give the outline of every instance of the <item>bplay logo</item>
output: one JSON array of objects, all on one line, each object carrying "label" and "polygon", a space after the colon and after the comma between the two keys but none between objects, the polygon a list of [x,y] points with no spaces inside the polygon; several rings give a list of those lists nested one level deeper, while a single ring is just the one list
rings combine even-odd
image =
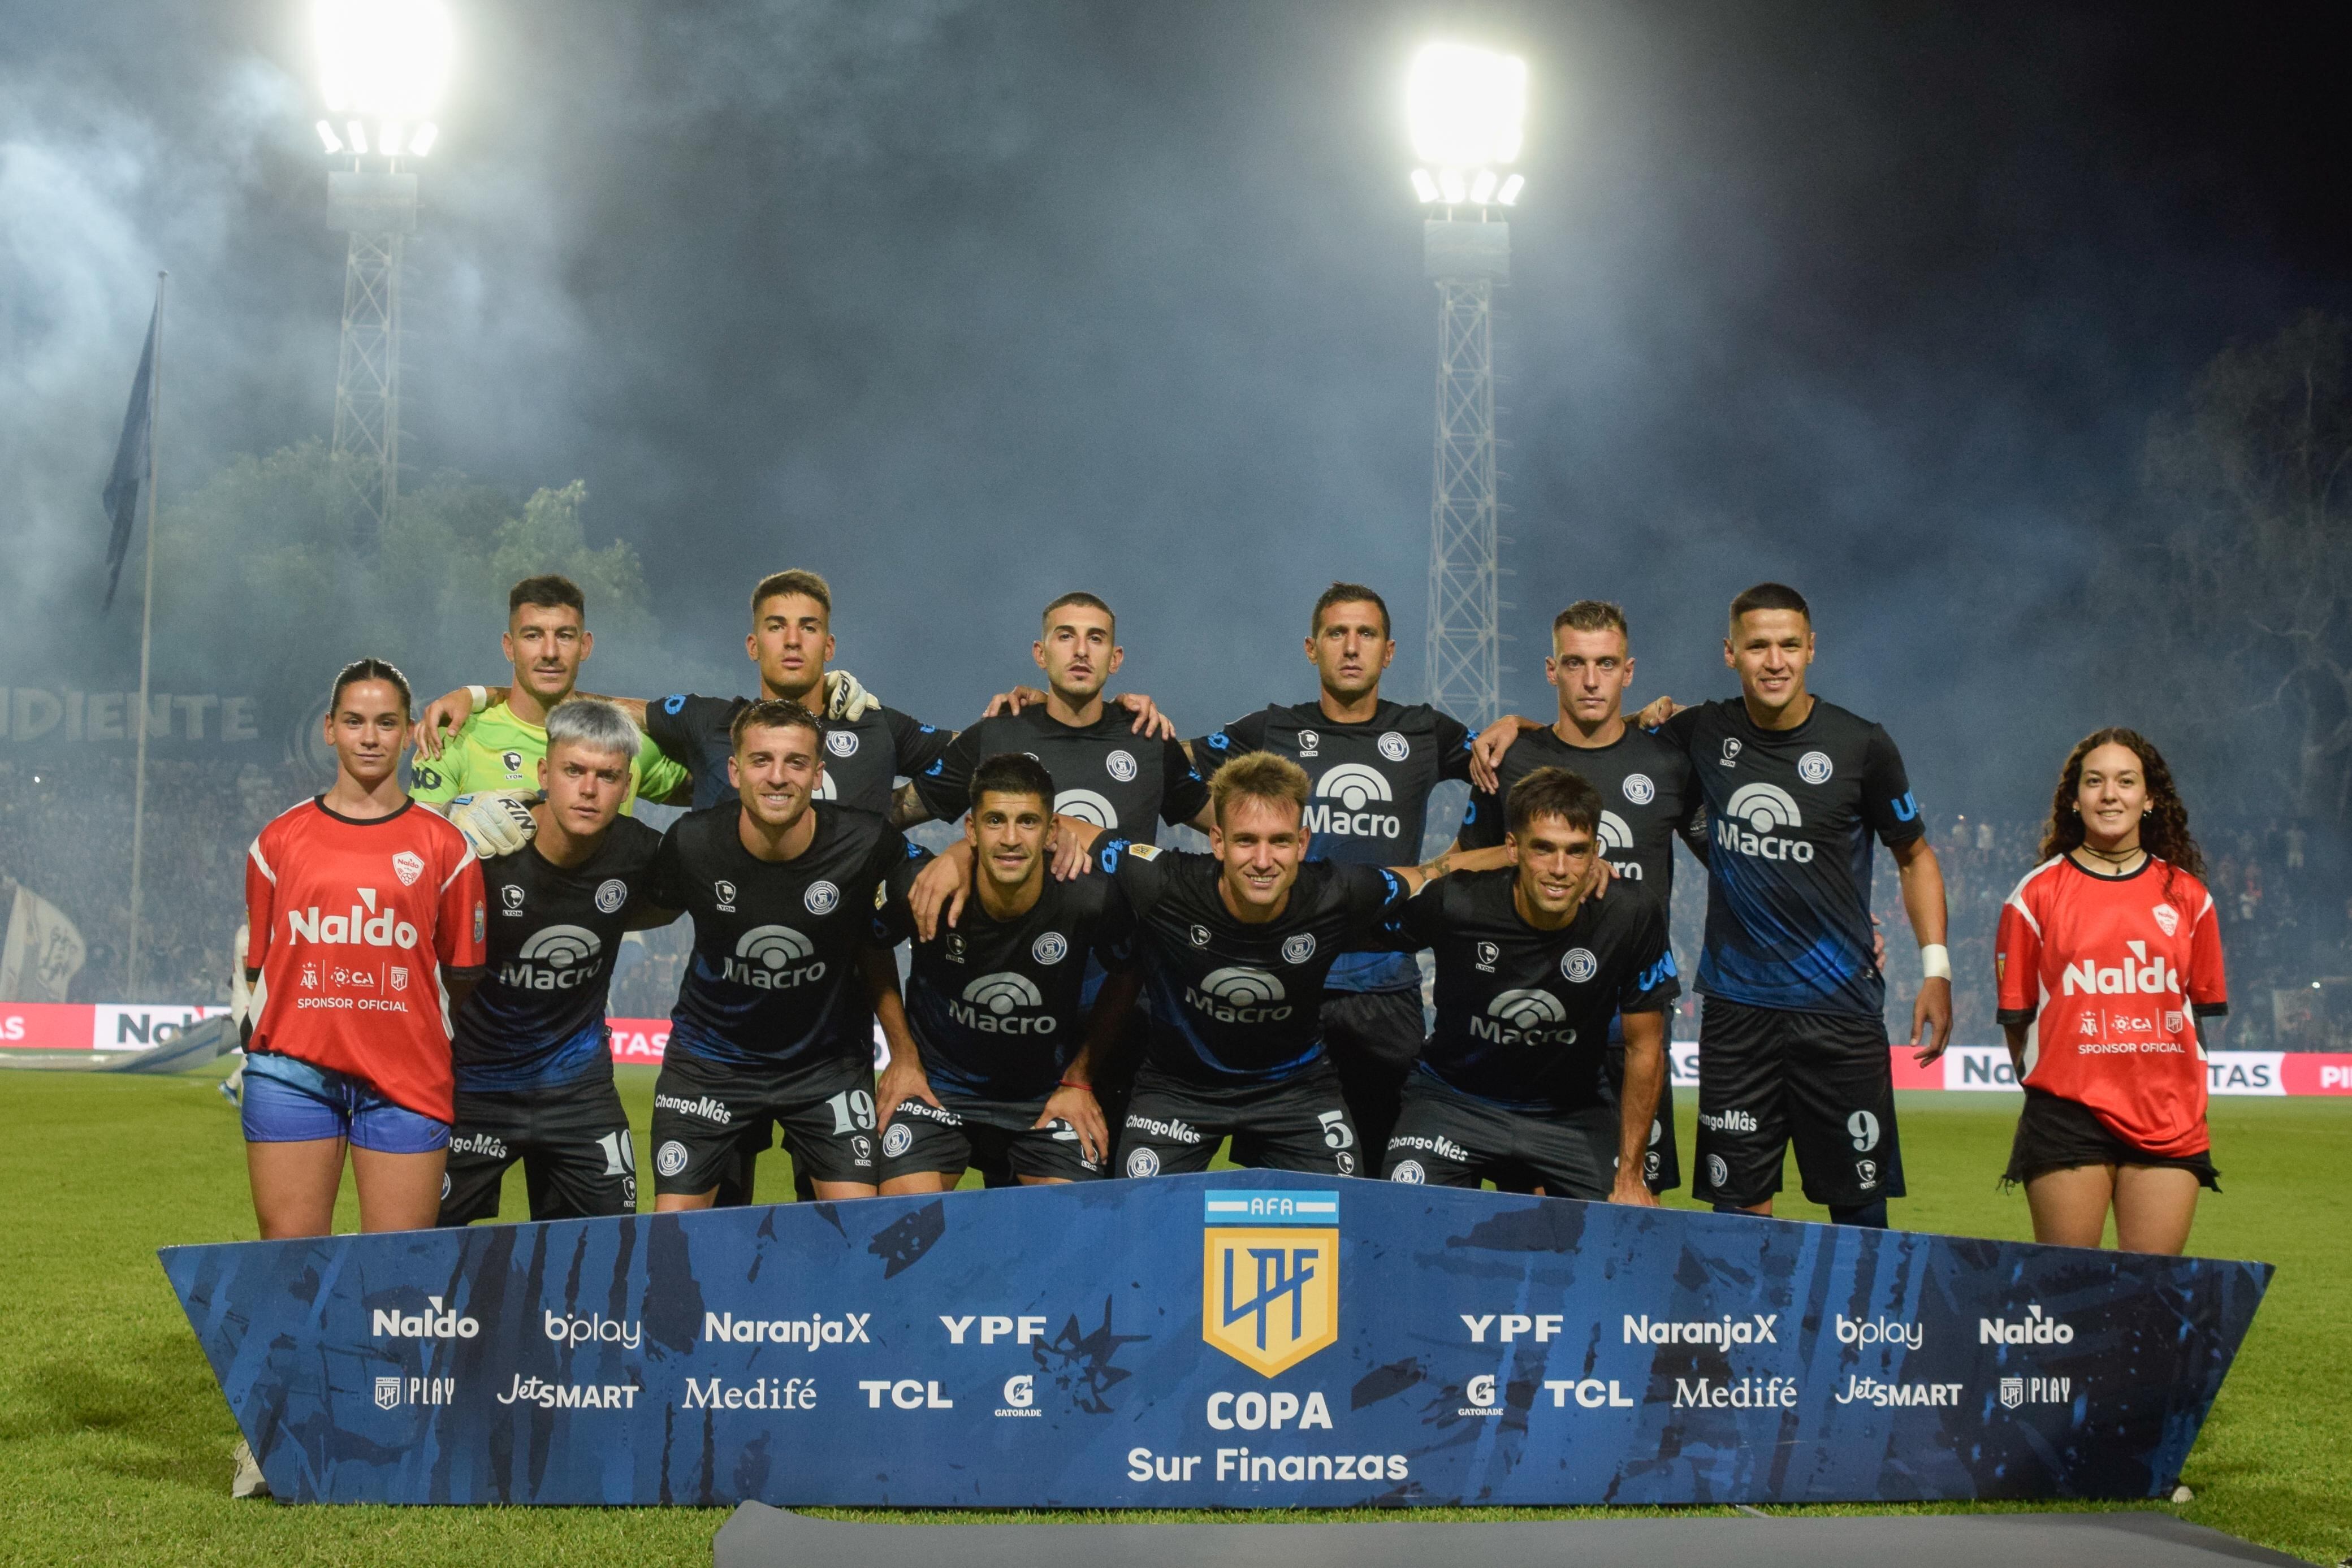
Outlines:
[{"label": "bplay logo", "polygon": [[543,1314],[543,1329],[548,1340],[572,1347],[584,1343],[612,1343],[628,1350],[637,1350],[642,1344],[641,1325],[635,1322],[607,1318],[597,1312],[584,1318],[546,1310]]},{"label": "bplay logo", "polygon": [[1779,836],[1802,825],[1802,815],[1794,800],[1778,786],[1763,782],[1750,782],[1735,790],[1725,809],[1715,820],[1715,841],[1739,853],[1764,859],[1806,863],[1814,858],[1813,846],[1803,840]]},{"label": "bplay logo", "polygon": [[1120,823],[1113,802],[1099,792],[1084,789],[1070,789],[1059,791],[1055,796],[1054,809],[1057,815],[1107,829],[1116,829]]},{"label": "bplay logo", "polygon": [[950,998],[950,1016],[961,1026],[980,1032],[1023,1035],[1052,1033],[1059,1022],[1053,1015],[1035,1011],[1043,1007],[1045,999],[1035,983],[1018,972],[1003,971],[978,977],[965,986],[960,999]]},{"label": "bplay logo", "polygon": [[1369,810],[1367,807],[1389,803],[1392,798],[1390,781],[1378,770],[1364,764],[1342,763],[1327,771],[1318,781],[1306,812],[1305,825],[1309,832],[1347,836],[1396,839],[1402,836],[1402,820],[1395,815]]},{"label": "bplay logo", "polygon": [[1502,1044],[1573,1043],[1578,1034],[1574,1029],[1566,1027],[1567,1009],[1552,992],[1540,988],[1513,988],[1499,992],[1489,1001],[1485,1017],[1473,1014],[1468,1021],[1473,1038]]},{"label": "bplay logo", "polygon": [[1211,972],[1195,987],[1186,987],[1185,1001],[1218,1022],[1244,1024],[1286,1019],[1293,1010],[1280,979],[1270,972],[1248,967],[1224,967]]},{"label": "bplay logo", "polygon": [[827,969],[823,960],[813,961],[814,946],[807,937],[793,928],[774,924],[750,928],[739,937],[734,953],[723,962],[724,978],[735,983],[762,989],[784,989],[822,979]]},{"label": "bplay logo", "polygon": [[1913,1350],[1918,1350],[1924,1343],[1924,1325],[1906,1322],[1891,1318],[1856,1320],[1838,1315],[1833,1319],[1836,1340],[1841,1344],[1860,1346],[1881,1345],[1899,1345]]},{"label": "bplay logo", "polygon": [[500,967],[499,983],[518,989],[551,990],[576,988],[595,977],[602,950],[600,939],[593,931],[568,924],[544,927],[527,939],[512,962]]},{"label": "bplay logo", "polygon": [[422,1312],[405,1312],[398,1309],[373,1309],[372,1319],[372,1333],[374,1337],[418,1340],[447,1340],[477,1338],[480,1326],[477,1319],[445,1309],[443,1296],[427,1296],[427,1309]]}]

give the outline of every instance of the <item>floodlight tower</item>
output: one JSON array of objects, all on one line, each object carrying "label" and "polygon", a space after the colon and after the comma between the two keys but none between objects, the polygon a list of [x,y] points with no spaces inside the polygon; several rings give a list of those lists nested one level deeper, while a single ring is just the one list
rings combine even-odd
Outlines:
[{"label": "floodlight tower", "polygon": [[355,540],[373,547],[395,512],[398,494],[400,392],[400,289],[404,237],[415,231],[419,178],[401,166],[429,152],[439,132],[432,119],[447,73],[453,36],[442,0],[312,0],[325,109],[316,127],[327,155],[350,163],[329,173],[328,226],[349,235],[331,455],[331,512],[351,525]]},{"label": "floodlight tower", "polygon": [[1498,546],[1492,319],[1494,289],[1509,281],[1508,225],[1492,209],[1515,206],[1525,180],[1508,169],[1521,152],[1528,76],[1523,59],[1468,46],[1443,43],[1427,46],[1414,58],[1407,82],[1411,136],[1416,160],[1411,181],[1424,210],[1424,267],[1440,298],[1429,596],[1427,701],[1477,728],[1500,716]]}]

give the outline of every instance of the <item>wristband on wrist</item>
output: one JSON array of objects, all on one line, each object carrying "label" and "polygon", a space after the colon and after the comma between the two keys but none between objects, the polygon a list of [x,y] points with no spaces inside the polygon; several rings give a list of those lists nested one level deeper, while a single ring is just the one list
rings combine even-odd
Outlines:
[{"label": "wristband on wrist", "polygon": [[1058,1087],[1079,1089],[1092,1092],[1092,1085],[1088,1082],[1063,1080],[1058,1082]]},{"label": "wristband on wrist", "polygon": [[487,708],[490,705],[487,686],[478,684],[467,685],[467,691],[475,710],[479,711]]},{"label": "wristband on wrist", "polygon": [[1919,949],[1924,978],[1950,980],[1953,975],[1948,947],[1942,943],[1924,944]]}]

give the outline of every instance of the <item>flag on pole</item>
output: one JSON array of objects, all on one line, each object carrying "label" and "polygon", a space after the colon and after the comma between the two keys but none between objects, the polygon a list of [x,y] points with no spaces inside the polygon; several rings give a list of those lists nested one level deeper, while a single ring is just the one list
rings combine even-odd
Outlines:
[{"label": "flag on pole", "polygon": [[5,943],[0,943],[0,1000],[62,1003],[67,1000],[70,983],[84,965],[86,952],[83,939],[73,921],[54,905],[18,884],[14,887]]},{"label": "flag on pole", "polygon": [[129,401],[110,476],[101,498],[112,526],[107,558],[109,579],[104,608],[110,608],[122,564],[127,558],[138,511],[141,488],[148,471],[154,392],[153,369],[160,319],[160,299],[147,335],[134,386]]}]

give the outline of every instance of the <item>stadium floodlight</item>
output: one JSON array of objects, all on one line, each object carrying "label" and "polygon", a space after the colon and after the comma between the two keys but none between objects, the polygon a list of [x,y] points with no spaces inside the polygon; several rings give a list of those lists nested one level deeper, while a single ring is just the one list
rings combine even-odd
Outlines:
[{"label": "stadium floodlight", "polygon": [[427,155],[437,138],[437,125],[431,121],[425,121],[418,126],[410,142],[409,152],[412,156],[421,157]]},{"label": "stadium floodlight", "polygon": [[1496,201],[1504,207],[1516,205],[1519,195],[1524,188],[1525,183],[1524,175],[1515,172],[1506,178],[1496,195]]},{"label": "stadium floodlight", "polygon": [[316,128],[326,153],[331,156],[344,152],[344,145],[328,120],[322,119],[317,122]]},{"label": "stadium floodlight", "polygon": [[324,99],[330,111],[398,120],[424,120],[435,111],[447,78],[454,42],[449,13],[441,0],[315,0],[313,14]]},{"label": "stadium floodlight", "polygon": [[[1424,170],[1416,172],[1415,187],[1424,204],[1486,205],[1495,196],[1503,169],[1517,161],[1522,148],[1528,89],[1526,63],[1519,57],[1466,45],[1442,43],[1428,45],[1414,57],[1407,79],[1407,105],[1412,151]],[[1419,176],[1424,171],[1434,171],[1434,181],[1425,183]]]}]

